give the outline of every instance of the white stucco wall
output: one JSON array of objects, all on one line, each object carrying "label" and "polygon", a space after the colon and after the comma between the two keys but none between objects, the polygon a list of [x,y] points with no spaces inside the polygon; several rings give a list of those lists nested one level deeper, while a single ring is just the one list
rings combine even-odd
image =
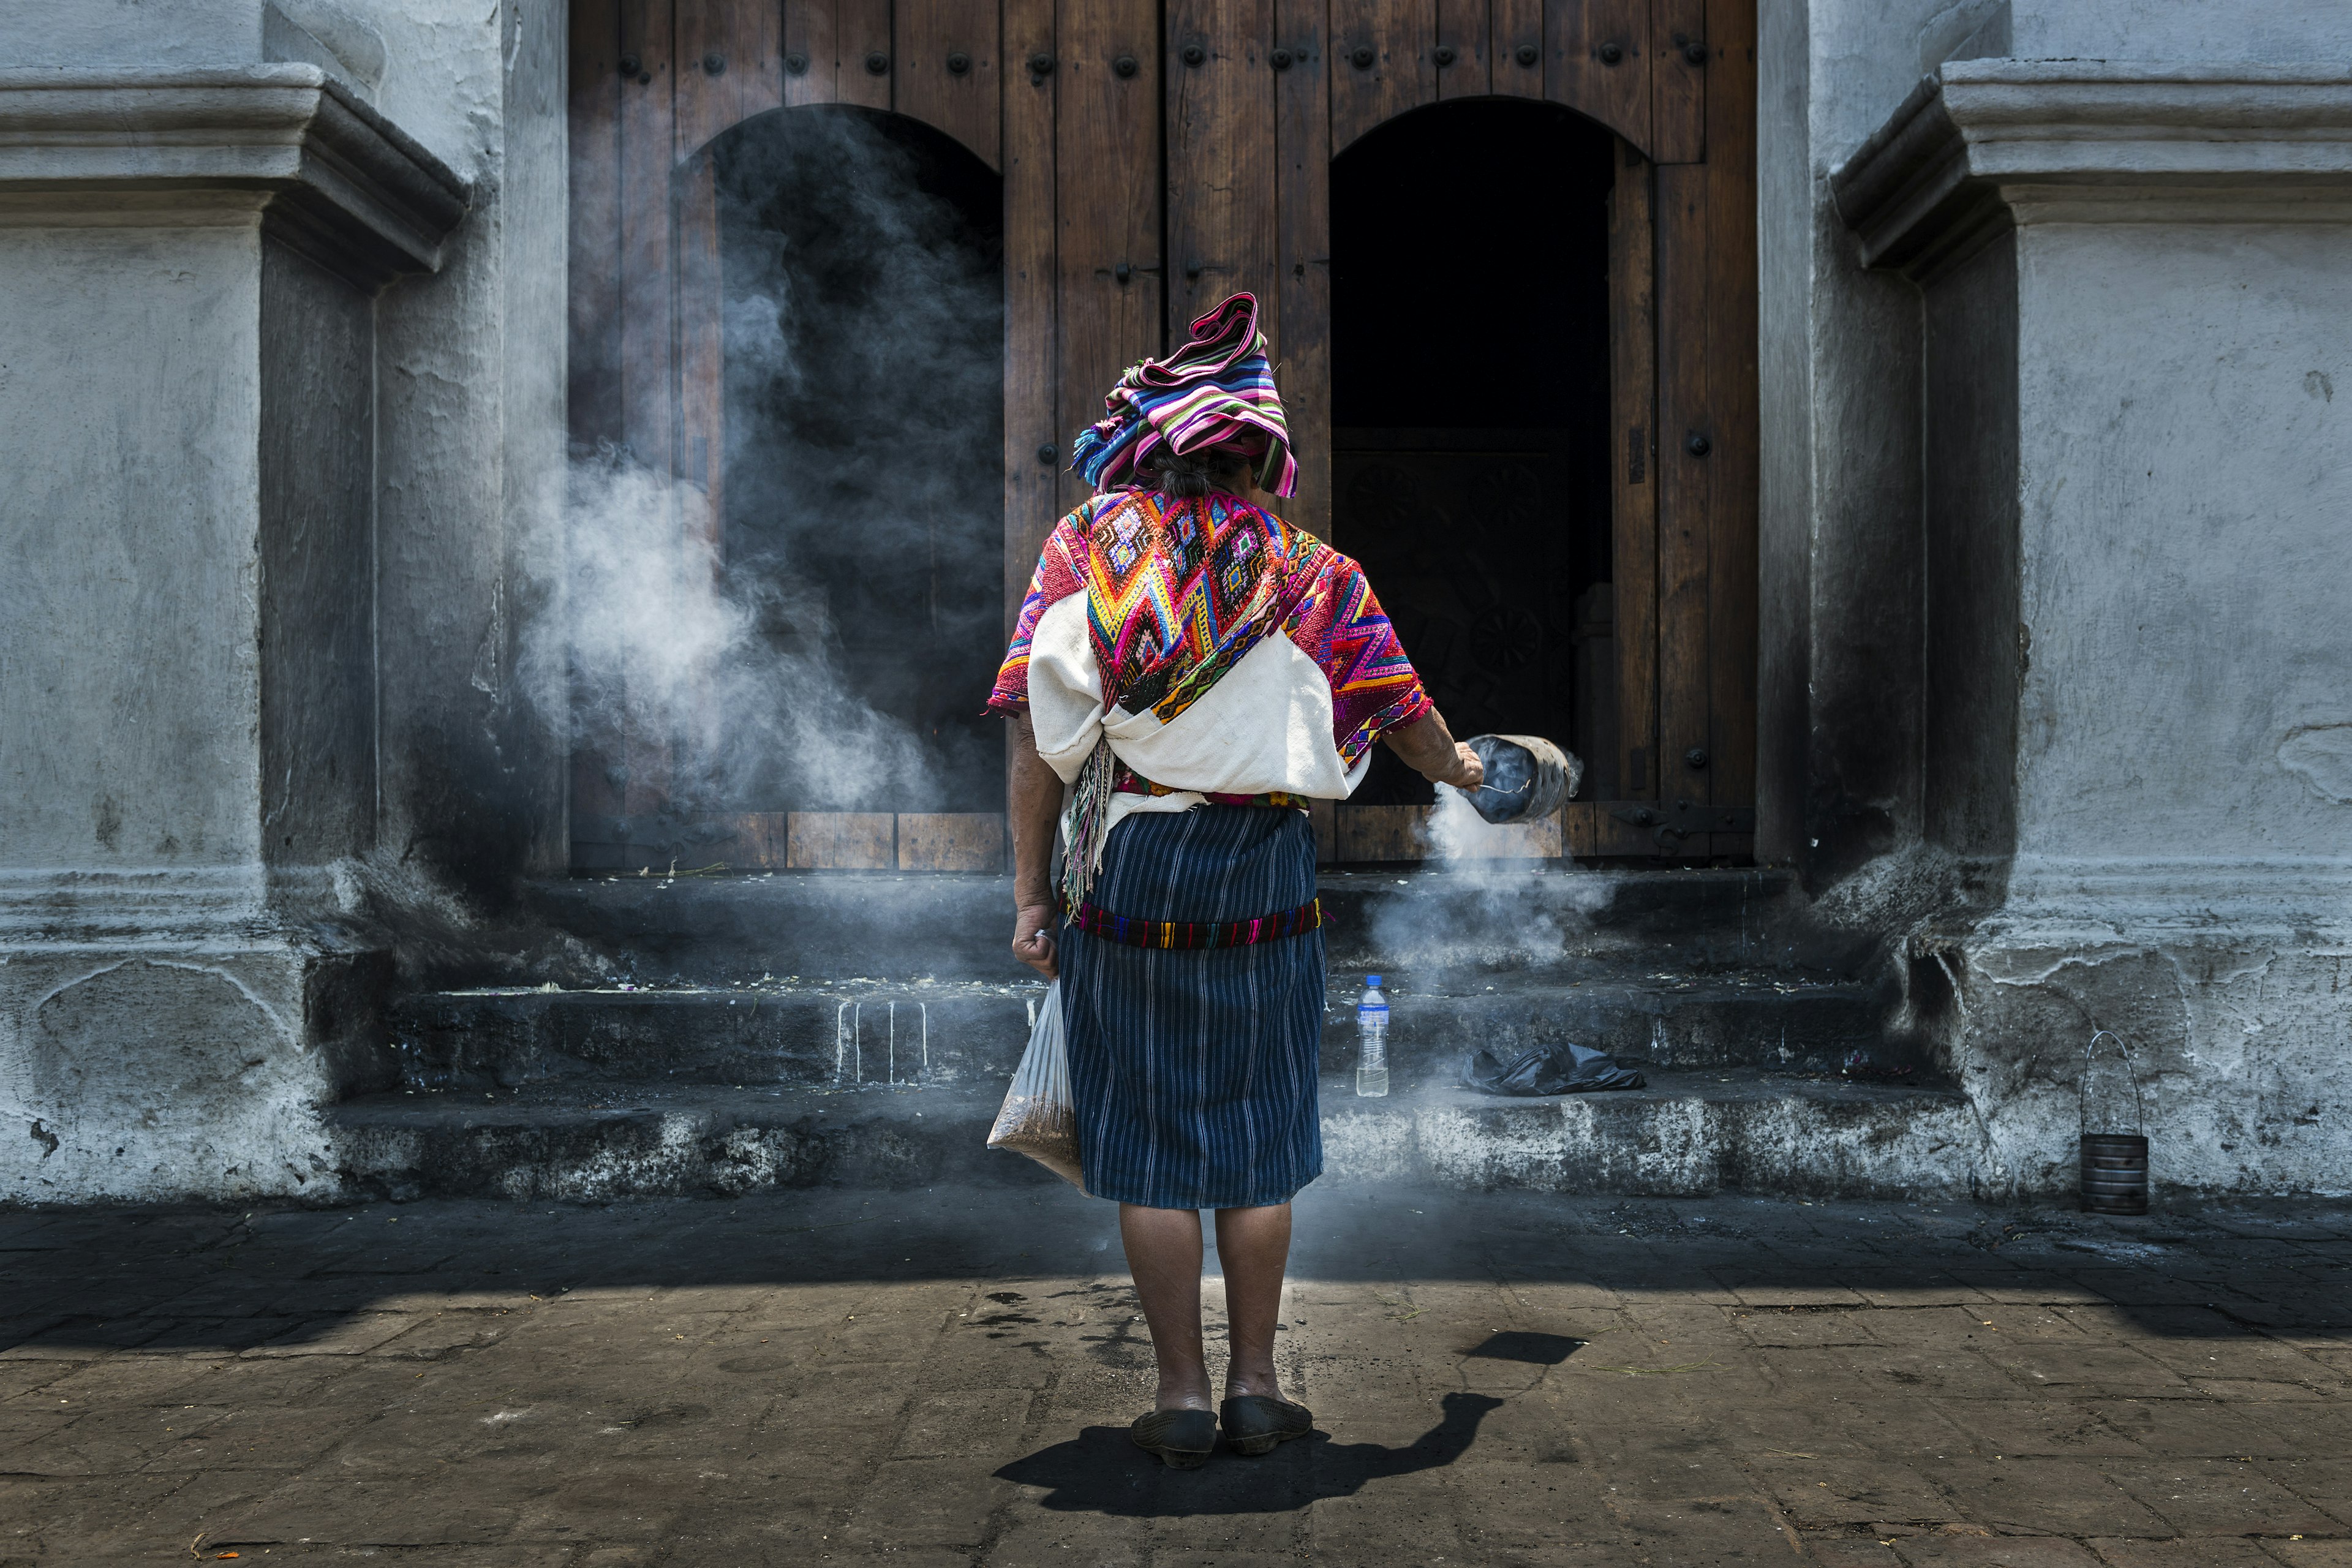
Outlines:
[{"label": "white stucco wall", "polygon": [[2021,853],[2129,858],[2352,858],[2352,756],[2327,769],[2298,738],[2319,727],[2351,726],[2352,452],[2352,245],[2337,225],[2047,224],[2019,234],[2023,609],[2033,637],[2021,710],[2018,773]]},{"label": "white stucco wall", "polygon": [[[2130,1042],[2159,1184],[2243,1191],[2345,1190],[2352,1165],[2352,649],[2342,601],[2352,576],[2352,497],[2340,401],[2352,349],[2352,247],[2340,211],[2259,225],[2182,199],[2157,221],[2034,221],[1997,241],[2006,257],[1942,278],[1933,318],[1913,283],[1864,270],[1825,182],[1942,59],[2005,57],[2337,68],[2352,55],[2352,9],[2285,0],[2056,0],[1859,5],[1838,0],[1763,0],[1762,97],[1765,633],[1762,685],[1766,841],[1806,869],[1822,919],[1897,938],[1888,966],[1910,994],[1904,1015],[1936,1040],[2019,1191],[2071,1185],[2084,1048],[2100,1027]],[[1972,559],[2013,573],[2014,611],[1948,574],[1981,530],[2014,517],[2015,544]],[[1990,698],[2014,705],[2013,752],[1990,711],[1953,727],[1937,694],[1970,681],[1971,660]],[[1930,393],[1985,422],[1971,435],[1921,428]],[[1885,635],[1908,631],[1925,648],[1926,668],[1868,657]],[[2003,616],[2019,621],[2017,685],[1981,661],[2007,653]],[[1920,717],[1860,731],[1874,696]],[[1968,654],[1937,663],[1939,616]],[[1967,761],[1968,776],[1923,773],[1940,755]],[[2012,451],[2011,471],[1979,474],[1967,464]],[[1942,328],[1923,361],[1923,324]]]},{"label": "white stucco wall", "polygon": [[[278,246],[246,186],[205,187],[167,227],[126,226],[111,175],[71,194],[79,214],[55,222],[17,203],[0,229],[0,413],[15,455],[0,521],[0,1201],[328,1195],[335,1187],[319,1109],[381,1068],[380,1005],[404,889],[429,900],[442,858],[482,847],[436,831],[470,822],[490,836],[485,886],[562,853],[561,709],[530,710],[508,674],[518,534],[539,521],[563,460],[564,71],[562,0],[284,0],[263,4],[0,4],[0,51],[13,67],[123,66],[159,81],[170,70],[298,60],[322,68],[475,185],[472,209],[445,244],[440,275],[359,287]],[[402,879],[371,879],[370,854],[386,823]],[[374,738],[388,731],[406,749],[387,776]]]},{"label": "white stucco wall", "polygon": [[257,858],[257,618],[258,218],[228,226],[0,228],[0,420],[13,455],[0,498],[0,578],[7,583],[0,641],[0,868],[184,867],[249,864]]},{"label": "white stucco wall", "polygon": [[[511,77],[544,70],[547,63],[535,52],[526,60],[520,51],[552,18],[559,30],[564,8],[560,0],[502,0],[498,4],[467,4],[460,0],[343,0],[382,38],[387,64],[374,95],[377,107],[470,182],[494,172],[508,132],[504,94]],[[555,106],[559,122],[562,108],[560,93]]]},{"label": "white stucco wall", "polygon": [[546,567],[561,546],[553,510],[564,459],[567,246],[564,6],[560,0],[513,0],[499,6],[375,0],[372,9],[391,55],[379,103],[475,183],[476,201],[441,272],[396,283],[378,304],[379,395],[383,418],[377,498],[383,770],[382,843],[411,862],[501,879],[519,869],[561,872],[569,848],[563,812],[564,693],[520,689],[516,654],[530,594],[524,558]]},{"label": "white stucco wall", "polygon": [[2017,697],[2016,847],[2004,898],[1947,957],[1960,977],[1949,1058],[2018,1181],[2029,1187],[2063,1188],[2086,1110],[2079,1092],[2090,1036],[2109,1029],[2128,1047],[2157,1182],[2204,1190],[2343,1193],[2352,1183],[2352,650],[2342,601],[2352,578],[2352,489],[2335,389],[2352,360],[2352,250],[2339,224],[2032,223],[2001,242],[2015,248],[2019,613],[2032,648]]},{"label": "white stucco wall", "polygon": [[235,64],[261,59],[263,0],[0,0],[0,57],[13,66],[78,66],[128,65],[146,68]]},{"label": "white stucco wall", "polygon": [[1759,851],[1764,857],[1847,872],[1916,837],[1921,808],[1919,690],[1920,326],[1917,290],[1905,279],[1864,269],[1829,193],[1828,178],[1937,61],[1983,24],[1992,6],[1937,0],[1762,0],[1759,8],[1759,222],[1762,407]]},{"label": "white stucco wall", "polygon": [[2210,63],[2278,63],[2352,59],[2352,7],[2326,0],[2016,0],[2008,16],[2009,47],[2000,52],[2025,58],[2078,58],[2196,61]]},{"label": "white stucco wall", "polygon": [[[1767,854],[1815,865],[1832,880],[1912,840],[1921,828],[1923,675],[1918,640],[1921,348],[1918,293],[1906,280],[1862,268],[1826,180],[1939,63],[1957,54],[2293,63],[2352,58],[2352,7],[2271,0],[2245,6],[2186,0],[1762,0],[1759,71],[1764,408],[1760,841]],[[2291,516],[2336,506],[2341,495],[2311,470],[2323,464],[2326,398],[2313,407],[2302,379],[2341,348],[2339,229],[2223,230],[2039,228],[2027,245],[2045,340],[2035,385],[2051,401],[2024,423],[2045,440],[2030,459],[2047,488],[2080,482],[2077,464],[2114,461],[2159,417],[2180,426],[2137,506],[2178,504],[2165,479],[2231,473],[2239,500],[2282,495]],[[2167,805],[2140,798],[2158,773],[2250,752],[2236,730],[2255,723],[2238,697],[2230,743],[2123,760],[2134,744],[2095,740],[2075,763],[2044,744],[2031,785],[2068,835],[2106,810],[2084,786],[2095,780],[2137,779],[2126,793],[2166,817],[2116,828],[2112,841],[2195,855],[2248,839],[2278,845],[2326,828],[2284,825],[2284,793],[2209,834],[2185,776],[2173,778]],[[2079,678],[2125,642],[2109,627],[2062,619],[2036,647],[2036,721],[2116,696]],[[2309,669],[2308,655],[2263,632],[2202,639],[2160,616],[2151,662],[2191,661],[2227,690],[2273,658]],[[2259,567],[2262,551],[2195,552],[2200,588],[2173,607],[2182,616],[2219,595],[2244,595],[2296,556],[2282,541],[2282,559]],[[2081,428],[2084,391],[2051,384],[2074,375],[2086,384],[2140,384],[2136,416],[2111,409],[2106,446]],[[2306,698],[2257,701],[2273,754],[2296,725],[2333,725]],[[2325,769],[2334,743],[2324,731],[2259,764],[2283,791],[2295,767]],[[2309,342],[2315,364],[2272,375],[2252,368],[2264,342]],[[2063,552],[2038,569],[2045,599],[2089,585],[2066,575]],[[2219,361],[2186,375],[2171,346],[2190,336]],[[2224,434],[2242,407],[2263,437],[2252,444]],[[2084,723],[2131,729],[2138,715],[2102,710]],[[2211,401],[2202,422],[2168,405],[2200,395]],[[2269,278],[2226,301],[2216,280]],[[2044,519],[2053,547],[2069,538],[2056,521],[2073,500]],[[2075,637],[2092,638],[2071,666],[2063,652]],[[2044,681],[2059,667],[2074,679],[2054,692]]]},{"label": "white stucco wall", "polygon": [[163,228],[93,226],[0,228],[0,426],[10,431],[10,483],[0,493],[0,1201],[289,1194],[320,1189],[328,1168],[315,1109],[333,1081],[306,1015],[323,971],[315,955],[268,931],[262,912],[262,235],[256,213]]}]

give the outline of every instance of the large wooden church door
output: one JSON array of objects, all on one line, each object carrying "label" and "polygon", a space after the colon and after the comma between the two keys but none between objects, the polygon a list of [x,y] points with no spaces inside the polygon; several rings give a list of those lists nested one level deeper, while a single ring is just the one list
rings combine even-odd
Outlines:
[{"label": "large wooden church door", "polygon": [[[1757,429],[1754,0],[1337,0],[1327,5],[1187,6],[1171,0],[1170,26],[1170,234],[1192,262],[1233,259],[1236,277],[1269,280],[1278,300],[1276,355],[1307,469],[1297,519],[1360,555],[1349,497],[1333,489],[1332,161],[1431,108],[1506,98],[1558,104],[1613,137],[1615,171],[1606,200],[1606,353],[1607,574],[1598,623],[1581,626],[1568,605],[1549,605],[1542,633],[1582,681],[1607,680],[1609,692],[1580,691],[1575,730],[1552,734],[1585,755],[1591,785],[1564,813],[1553,845],[1531,834],[1528,849],[1588,857],[1742,858],[1752,852],[1755,734]],[[1390,807],[1341,805],[1334,853],[1348,861],[1412,857]],[[1450,225],[1450,191],[1444,187],[1393,192],[1397,226]],[[1435,293],[1395,298],[1395,331],[1441,331],[1453,302]],[[1264,184],[1230,201],[1223,171],[1269,135],[1277,155],[1247,164]],[[1188,72],[1260,73],[1270,92],[1190,83]],[[1214,47],[1260,19],[1263,50]],[[1270,206],[1276,220],[1244,237],[1224,237]],[[1529,208],[1568,195],[1538,185],[1518,193]],[[1226,279],[1202,272],[1210,297]]]},{"label": "large wooden church door", "polygon": [[[1497,97],[1559,105],[1609,135],[1616,164],[1607,199],[1608,645],[1608,700],[1579,700],[1583,732],[1559,737],[1589,756],[1594,784],[1535,852],[1685,858],[1746,856],[1753,843],[1757,449],[1754,0],[573,0],[571,118],[573,182],[572,427],[579,449],[615,448],[704,495],[722,488],[718,310],[708,151],[731,126],[803,107],[856,104],[936,127],[1002,176],[1004,330],[1003,592],[1007,626],[1052,522],[1085,496],[1066,467],[1068,445],[1119,372],[1234,289],[1257,294],[1293,423],[1303,482],[1287,515],[1349,550],[1347,510],[1333,491],[1332,161],[1383,125],[1433,106]],[[718,822],[702,839],[713,862],[985,869],[1002,863],[1002,826],[869,816],[868,821],[809,823],[803,849],[782,823]],[[664,737],[604,731],[575,744],[575,864],[632,868],[651,848],[625,826],[658,817],[667,798]],[[1354,830],[1342,813],[1326,846],[1339,859],[1411,858],[1368,807]],[[1398,224],[1445,221],[1400,193]],[[1442,301],[1398,300],[1403,330]]]}]

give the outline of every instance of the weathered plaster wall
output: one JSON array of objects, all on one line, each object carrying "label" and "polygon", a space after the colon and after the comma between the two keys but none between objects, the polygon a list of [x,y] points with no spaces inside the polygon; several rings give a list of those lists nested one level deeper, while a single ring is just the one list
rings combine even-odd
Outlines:
[{"label": "weathered plaster wall", "polygon": [[263,0],[7,0],[0,5],[0,57],[13,65],[127,65],[148,68],[243,63],[260,58]]},{"label": "weathered plaster wall", "polygon": [[304,1021],[313,989],[334,984],[276,943],[159,945],[148,952],[11,951],[0,978],[0,1201],[165,1200],[194,1195],[238,1198],[331,1192],[327,1144],[313,1108],[333,1093],[331,1052],[319,1048]]},{"label": "weathered plaster wall", "polygon": [[2019,0],[2008,12],[2009,47],[1995,52],[2028,58],[2075,58],[2276,63],[2352,59],[2352,8],[2326,0]]},{"label": "weathered plaster wall", "polygon": [[1805,846],[1803,807],[1808,763],[1808,668],[1812,630],[1809,564],[1813,486],[1810,305],[1817,174],[1812,165],[1809,110],[1811,74],[1810,7],[1765,0],[1759,12],[1759,190],[1760,448],[1759,481],[1758,858],[1795,864]]},{"label": "weathered plaster wall", "polygon": [[[1814,858],[1815,915],[1853,931],[1910,933],[1893,965],[1910,993],[1902,1020],[1939,1049],[2000,1154],[1999,1182],[2022,1193],[2065,1191],[2085,1124],[2146,1128],[2158,1186],[2242,1191],[2341,1191],[2352,1185],[2352,643],[2343,636],[2342,587],[2352,581],[2352,490],[2335,395],[2352,345],[2352,268],[2342,173],[2328,151],[2343,122],[2331,23],[2298,31],[2310,8],[2244,13],[2199,5],[2020,5],[1981,12],[1947,79],[2008,83],[2000,114],[2042,116],[2003,152],[2014,187],[1979,177],[2018,225],[1952,257],[1920,248],[1921,446],[1922,831],[1847,875]],[[2080,105],[2153,82],[2136,203],[2102,200],[2099,132],[2084,130]],[[2135,1103],[2084,1106],[2087,1048],[2102,1029],[2121,1039],[2138,1083]],[[1830,625],[1869,614],[1816,576],[1806,606],[1817,679]],[[2196,174],[2209,155],[2261,172],[2273,135],[2294,176],[2262,188]],[[2241,20],[2284,63],[2324,61],[2323,69],[2215,78],[2215,64],[2249,58]],[[1843,307],[1816,287],[1805,327],[1816,384]],[[2040,69],[1997,56],[2118,49],[2138,63]],[[1925,227],[1979,221],[1957,205],[1909,209]],[[1927,142],[1878,142],[1892,169]],[[1813,487],[1825,468],[1816,392]],[[1811,538],[1829,532],[1817,498]]]},{"label": "weathered plaster wall", "polygon": [[2337,224],[2032,224],[2016,234],[2021,615],[2033,639],[2018,706],[2018,857],[2009,901],[1961,944],[1964,1005],[1953,1057],[2028,1185],[2064,1186],[2090,1035],[2114,1029],[2131,1048],[2158,1182],[2222,1190],[2344,1192],[2352,1180],[2352,752],[2312,741],[2352,732],[2352,652],[2342,602],[2352,575],[2352,477],[2339,459],[2347,432],[2333,390],[2352,369],[2352,247]]},{"label": "weathered plaster wall", "polygon": [[374,364],[372,302],[354,289],[275,245],[265,244],[260,267],[258,543],[261,582],[260,823],[263,858],[285,880],[367,853],[373,841],[375,805],[375,685],[373,661],[373,520]]},{"label": "weathered plaster wall", "polygon": [[1764,394],[1759,853],[1799,865],[1821,886],[1918,837],[1921,805],[1920,312],[1917,292],[1908,282],[1863,268],[1828,192],[1828,175],[1912,89],[1921,72],[1976,26],[1980,9],[1919,0],[1764,0],[1759,16],[1759,193]]},{"label": "weathered plaster wall", "polygon": [[333,1092],[345,1034],[363,1016],[350,995],[360,956],[285,935],[265,902],[265,863],[317,905],[320,863],[355,851],[370,820],[366,516],[369,375],[366,300],[263,240],[254,211],[232,207],[193,227],[0,227],[0,414],[18,455],[0,513],[0,1194],[20,1199],[283,1194],[319,1189],[326,1150],[312,1107]]},{"label": "weathered plaster wall", "polygon": [[[19,455],[0,513],[0,1193],[23,1200],[331,1195],[319,1108],[380,1078],[388,951],[373,918],[435,889],[386,860],[384,840],[411,854],[434,813],[501,814],[513,834],[474,834],[488,883],[530,865],[538,847],[562,843],[562,773],[543,714],[526,715],[507,669],[519,541],[562,464],[562,253],[561,5],[371,7],[338,0],[285,0],[202,25],[190,6],[142,39],[136,9],[101,48],[67,29],[12,33],[19,60],[63,67],[126,60],[131,95],[179,92],[281,103],[316,78],[170,77],[158,68],[308,58],[379,104],[414,112],[430,150],[476,174],[496,221],[446,247],[456,276],[446,289],[331,277],[267,238],[259,214],[283,174],[243,184],[234,172],[181,196],[181,216],[152,231],[121,223],[123,192],[137,190],[137,134],[98,123],[118,163],[91,164],[64,227],[18,201],[0,226],[0,411]],[[393,714],[446,717],[400,732],[412,753],[438,746],[470,794],[431,795],[411,786],[436,760],[407,754],[397,776],[382,764]],[[362,152],[416,170],[399,132],[341,121],[304,134],[388,138]],[[445,226],[462,210],[446,170],[422,169]],[[453,733],[489,756],[448,758]]]},{"label": "weathered plaster wall", "polygon": [[[2144,933],[2139,940],[2091,927],[2061,931],[1998,920],[1950,957],[1961,976],[1962,1018],[1950,1041],[1954,1073],[1980,1112],[2006,1182],[2021,1192],[2063,1193],[2074,1186],[2077,1134],[2088,1124],[2142,1129],[2151,1140],[2151,1180],[2162,1188],[2234,1192],[2341,1194],[2352,1188],[2352,1144],[2345,1117],[2352,1098],[2352,1034],[2338,999],[2352,986],[2352,945],[2344,931]],[[2095,1031],[2112,1030],[2126,1044],[2139,1094],[2100,1094],[2113,1105],[2084,1105],[2086,1050]]]},{"label": "weathered plaster wall", "polygon": [[[323,386],[323,361],[352,353],[349,312],[331,321],[293,297],[277,370],[311,384],[280,404],[289,417],[268,447],[302,503],[286,514],[297,552],[272,579],[304,593],[336,585],[303,574],[345,548],[300,515],[323,499],[300,489],[352,479],[352,437],[373,437],[372,490],[358,504],[374,535],[372,669],[352,669],[349,605],[296,634],[335,640],[338,687],[320,687],[328,664],[288,654],[299,698],[280,726],[346,725],[365,702],[371,757],[355,754],[352,734],[321,751],[313,733],[293,745],[332,787],[310,790],[287,773],[309,764],[292,753],[271,762],[273,817],[328,813],[338,846],[379,842],[404,863],[494,900],[515,871],[561,869],[565,851],[560,693],[522,691],[514,658],[520,621],[560,543],[551,513],[563,464],[564,7],[561,0],[197,0],[166,5],[112,0],[66,7],[21,2],[0,5],[0,52],[17,64],[168,66],[302,58],[331,70],[475,186],[474,206],[440,274],[397,282],[365,306],[374,409],[352,423],[352,385]],[[247,381],[194,402],[207,418],[255,420],[257,353],[189,342],[183,388],[242,372]],[[16,316],[13,325],[42,346],[17,357],[19,385],[46,418],[72,419],[46,393],[55,310]],[[131,410],[144,371],[136,356],[80,359],[89,407]],[[52,793],[0,805],[1,856],[30,852],[32,842],[7,815],[64,810]],[[91,486],[68,480],[77,506],[112,512],[109,497],[139,481],[107,470]],[[193,504],[200,488],[150,468],[155,508]],[[354,764],[365,773],[372,824],[347,821]],[[207,455],[240,444],[211,431],[179,441],[180,450]],[[227,804],[176,841],[218,843]],[[117,736],[37,752],[70,770],[80,747],[138,739]],[[201,725],[208,709],[182,701],[156,709]],[[205,272],[158,261],[189,292]],[[148,401],[177,402],[175,388],[143,382]],[[197,656],[187,676],[232,653],[215,647]],[[140,342],[140,312],[108,310]],[[167,418],[144,422],[152,441],[169,439]],[[303,365],[313,318],[320,364]],[[249,850],[257,828],[247,823],[234,855]],[[280,822],[272,850],[292,850]],[[152,811],[175,796],[144,794]]]},{"label": "weathered plaster wall", "polygon": [[378,507],[383,753],[382,843],[394,858],[430,869],[481,902],[496,902],[518,871],[561,871],[566,857],[560,692],[527,693],[518,683],[516,647],[533,588],[530,565],[556,544],[553,510],[562,468],[565,237],[564,8],[559,0],[521,0],[501,6],[383,4],[376,13],[392,55],[379,101],[475,183],[476,205],[441,273],[396,284],[379,303],[379,382],[383,429]]},{"label": "weathered plaster wall", "polygon": [[2352,658],[2346,605],[2352,557],[2352,247],[2342,226],[2035,224],[2019,234],[2024,613],[2034,640],[2021,717],[2021,848],[2029,854],[2116,859],[2321,858],[2352,869],[2352,809],[2293,764],[2296,737],[2352,723]]},{"label": "weathered plaster wall", "polygon": [[237,66],[257,61],[303,61],[330,71],[364,98],[372,98],[387,64],[383,36],[367,0],[0,0],[0,58],[14,66],[128,67],[149,70],[184,67]]},{"label": "weathered plaster wall", "polygon": [[14,456],[0,497],[0,581],[6,584],[0,645],[0,868],[36,873],[58,866],[127,870],[251,866],[257,856],[257,774],[258,574],[252,520],[258,489],[258,222],[251,216],[218,226],[0,228],[0,421]]}]

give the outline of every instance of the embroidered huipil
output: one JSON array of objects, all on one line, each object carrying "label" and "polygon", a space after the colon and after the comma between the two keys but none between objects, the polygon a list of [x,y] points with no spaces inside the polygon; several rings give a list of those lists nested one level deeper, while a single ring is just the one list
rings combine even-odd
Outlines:
[{"label": "embroidered huipil", "polygon": [[1181,500],[1138,489],[1097,496],[1063,520],[1046,542],[988,706],[994,712],[1029,711],[1039,752],[1066,783],[1078,784],[1100,747],[1094,783],[1106,811],[1087,839],[1095,857],[1116,823],[1132,812],[1184,810],[1216,797],[1344,798],[1361,782],[1379,735],[1420,719],[1433,705],[1357,563],[1263,510],[1227,494]]}]

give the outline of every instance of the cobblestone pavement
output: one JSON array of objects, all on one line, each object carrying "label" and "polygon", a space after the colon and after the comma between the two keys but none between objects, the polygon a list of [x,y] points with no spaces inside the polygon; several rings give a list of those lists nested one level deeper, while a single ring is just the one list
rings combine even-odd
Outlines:
[{"label": "cobblestone pavement", "polygon": [[0,1214],[0,1565],[360,1557],[515,1568],[887,1561],[909,1564],[1783,1563],[2154,1568],[2352,1566],[2352,1218],[2343,1206],[2218,1206],[2135,1222],[1946,1206],[1593,1200],[1311,1189],[1302,1202],[1285,1369],[1318,1416],[1318,1435],[1255,1461],[1223,1454],[1199,1473],[1165,1472],[1123,1440],[1150,1388],[1150,1352],[1123,1275],[1109,1208],[1062,1189],[817,1194],[579,1208],[448,1203],[331,1211]]}]

